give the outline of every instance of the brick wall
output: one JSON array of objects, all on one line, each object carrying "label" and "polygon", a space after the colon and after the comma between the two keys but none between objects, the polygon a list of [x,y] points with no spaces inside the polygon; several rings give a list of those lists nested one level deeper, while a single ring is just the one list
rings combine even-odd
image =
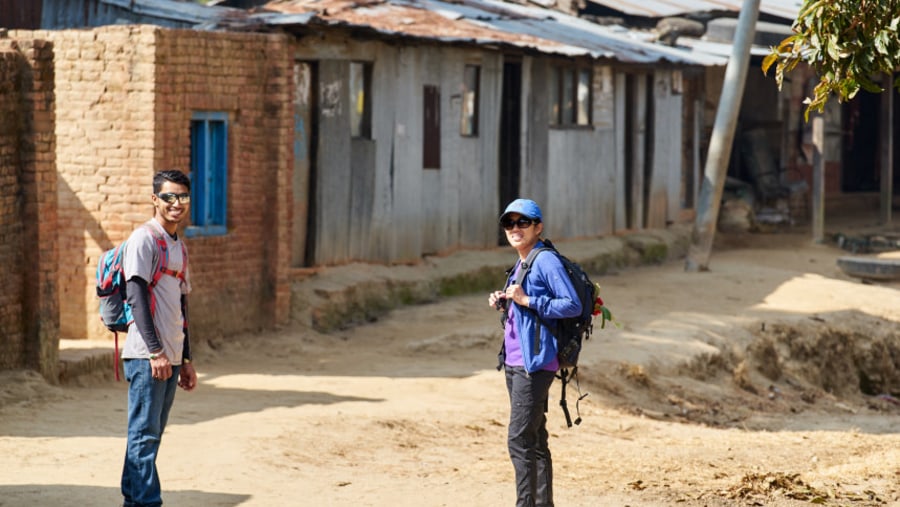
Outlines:
[{"label": "brick wall", "polygon": [[290,61],[286,35],[217,33],[131,25],[43,33],[60,48],[56,63],[59,194],[59,275],[61,334],[62,338],[112,338],[97,318],[94,272],[100,253],[127,238],[134,228],[153,216],[150,201],[152,177],[156,170],[174,168],[190,171],[190,122],[193,111],[222,111],[229,115],[228,206],[228,235],[189,238],[194,291],[191,300],[192,333],[201,339],[271,327],[288,319],[290,290],[287,277],[291,154],[290,147]]},{"label": "brick wall", "polygon": [[51,380],[56,378],[59,324],[56,270],[57,266],[57,231],[54,113],[54,53],[52,44],[44,40],[12,36],[0,31],[0,180],[3,190],[0,196],[0,261],[6,267],[0,283],[0,369],[25,368],[36,369]]},{"label": "brick wall", "polygon": [[96,264],[101,252],[124,240],[136,226],[153,216],[150,204],[151,181],[154,170],[154,85],[155,33],[152,27],[118,26],[93,30],[44,31],[39,34],[53,41],[58,50],[55,64],[57,105],[56,120],[59,218],[58,225],[59,260],[57,268],[60,299],[60,335],[64,338],[104,338],[112,336],[99,321],[94,283]]},{"label": "brick wall", "polygon": [[290,308],[290,287],[288,279],[292,160],[292,60],[287,36],[237,33],[214,33],[186,30],[162,30],[157,33],[156,92],[156,166],[188,168],[190,163],[189,125],[193,111],[220,111],[228,114],[228,235],[213,237],[194,237],[189,240],[194,292],[191,298],[191,321],[194,334],[209,337],[268,328],[288,320]]}]

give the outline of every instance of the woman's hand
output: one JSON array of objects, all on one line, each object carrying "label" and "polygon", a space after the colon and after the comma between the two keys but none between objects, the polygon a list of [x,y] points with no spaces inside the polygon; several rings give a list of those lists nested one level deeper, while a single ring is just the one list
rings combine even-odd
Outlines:
[{"label": "woman's hand", "polygon": [[521,306],[525,307],[529,307],[530,298],[524,292],[521,286],[522,285],[514,284],[507,287],[505,294],[505,298],[512,300]]},{"label": "woman's hand", "polygon": [[503,291],[497,291],[493,292],[489,294],[489,305],[499,311],[503,311],[503,301],[506,297]]}]

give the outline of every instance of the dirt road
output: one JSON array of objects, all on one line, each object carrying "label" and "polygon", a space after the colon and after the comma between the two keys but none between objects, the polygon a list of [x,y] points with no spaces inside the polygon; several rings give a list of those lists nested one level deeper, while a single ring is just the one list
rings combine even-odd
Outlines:
[{"label": "dirt road", "polygon": [[[684,274],[681,262],[605,275],[597,280],[621,327],[596,331],[583,356],[581,390],[591,393],[579,404],[583,424],[567,430],[559,407],[551,405],[549,416],[557,505],[567,506],[886,505],[900,505],[900,292],[897,285],[866,285],[842,275],[835,266],[835,258],[846,253],[832,246],[812,245],[805,235],[780,234],[733,237],[714,254],[710,273]],[[500,506],[513,504],[512,470],[505,450],[506,396],[502,375],[494,369],[500,329],[497,318],[481,294],[393,311],[378,322],[329,335],[298,329],[207,345],[196,353],[202,383],[194,393],[178,393],[159,461],[166,506]],[[0,506],[75,506],[116,505],[125,429],[125,385],[105,378],[77,387],[50,387],[33,375],[17,372],[0,376]]]}]

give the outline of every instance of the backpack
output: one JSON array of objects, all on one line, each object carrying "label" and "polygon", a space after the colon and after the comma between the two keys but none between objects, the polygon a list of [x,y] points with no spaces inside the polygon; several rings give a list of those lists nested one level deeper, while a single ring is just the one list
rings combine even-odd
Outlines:
[{"label": "backpack", "polygon": [[582,311],[580,315],[573,317],[558,319],[555,326],[549,325],[538,316],[544,325],[554,331],[557,342],[557,357],[560,368],[557,378],[561,379],[562,387],[560,402],[568,427],[573,426],[566,400],[566,387],[574,378],[579,395],[576,401],[577,417],[574,422],[575,426],[581,423],[581,419],[578,404],[588,393],[582,395],[577,377],[578,361],[584,340],[590,339],[593,329],[593,315],[597,289],[581,266],[561,254],[549,240],[544,239],[542,248],[534,248],[522,263],[514,283],[521,284],[533,264],[534,260],[541,252],[550,251],[558,257],[567,273],[582,306]]},{"label": "backpack", "polygon": [[[102,253],[99,259],[96,274],[96,291],[99,301],[99,315],[102,322],[115,336],[115,350],[114,363],[116,380],[119,380],[119,363],[118,332],[127,332],[129,324],[133,321],[131,308],[127,301],[126,282],[122,262],[127,239],[117,246]],[[184,272],[176,272],[168,269],[168,246],[164,237],[153,227],[145,224],[151,235],[157,248],[157,255],[154,260],[153,278],[148,284],[151,314],[155,313],[155,298],[153,294],[153,289],[164,273],[184,281]],[[187,266],[187,253],[182,244],[183,265]]]}]

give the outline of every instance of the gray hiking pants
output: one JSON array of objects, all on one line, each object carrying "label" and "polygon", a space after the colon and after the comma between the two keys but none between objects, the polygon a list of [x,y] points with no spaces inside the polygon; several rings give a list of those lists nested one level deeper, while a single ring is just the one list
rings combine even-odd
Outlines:
[{"label": "gray hiking pants", "polygon": [[517,496],[517,507],[553,507],[552,480],[552,461],[548,443],[548,433],[546,429],[546,415],[549,389],[555,375],[553,371],[543,371],[527,374],[523,367],[505,366],[506,382],[510,400],[510,420],[508,430],[508,449],[515,473]]}]

